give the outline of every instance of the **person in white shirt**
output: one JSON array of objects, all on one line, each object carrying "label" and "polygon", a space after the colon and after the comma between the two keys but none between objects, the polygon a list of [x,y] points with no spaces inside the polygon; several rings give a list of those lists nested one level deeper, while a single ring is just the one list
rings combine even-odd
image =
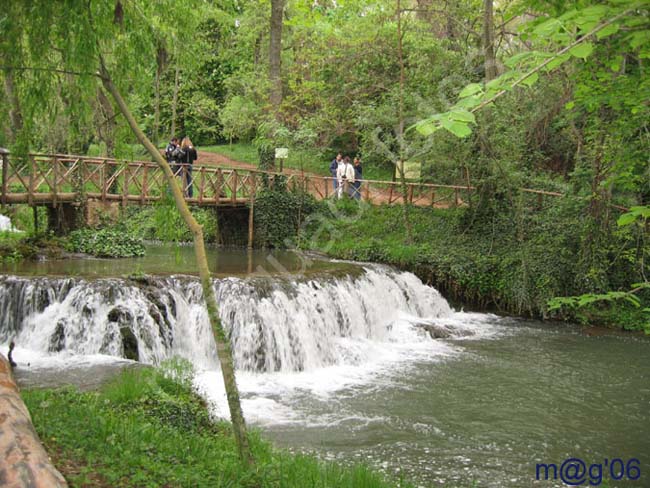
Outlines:
[{"label": "person in white shirt", "polygon": [[338,165],[337,171],[338,191],[337,195],[339,199],[345,194],[351,195],[353,188],[352,184],[355,180],[355,173],[354,168],[350,161],[350,157],[346,156],[343,161],[343,163]]}]

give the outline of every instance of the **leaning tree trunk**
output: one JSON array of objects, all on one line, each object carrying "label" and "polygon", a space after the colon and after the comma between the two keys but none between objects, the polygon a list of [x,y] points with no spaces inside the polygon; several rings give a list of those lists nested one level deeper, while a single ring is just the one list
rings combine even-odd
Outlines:
[{"label": "leaning tree trunk", "polygon": [[157,50],[156,61],[156,69],[154,89],[154,117],[153,132],[152,136],[154,145],[157,147],[159,143],[160,127],[160,90],[161,78],[167,62],[167,53],[164,47],[160,45]]},{"label": "leaning tree trunk", "polygon": [[283,18],[284,0],[271,0],[270,42],[269,47],[269,77],[271,85],[270,100],[273,109],[277,118],[279,107],[282,101],[281,59],[281,43],[283,23]]},{"label": "leaning tree trunk", "polygon": [[483,45],[485,60],[484,59],[485,73],[485,81],[490,81],[498,76],[496,61],[494,42],[494,32],[493,9],[493,0],[484,0]]},{"label": "leaning tree trunk", "polygon": [[146,136],[139,126],[114,83],[102,62],[100,77],[105,88],[111,94],[135,135],[148,151],[158,165],[162,170],[169,185],[178,210],[193,236],[195,253],[205,302],[216,345],[228,402],[235,438],[242,461],[248,464],[253,463],[249,447],[244,417],[242,411],[239,393],[236,382],[233,357],[230,343],[219,316],[217,303],[212,284],[204,243],[202,226],[195,220],[186,202],[175,178],[169,166],[159,151]]},{"label": "leaning tree trunk", "polygon": [[172,116],[170,133],[170,137],[176,136],[176,124],[177,112],[178,98],[179,86],[180,68],[177,61],[176,63],[175,70],[174,87],[172,101]]},{"label": "leaning tree trunk", "polygon": [[17,386],[13,377],[10,365],[6,358],[0,354],[0,479],[2,486],[14,488],[62,488],[68,486],[64,478],[52,464],[33,427],[30,414],[21,397]]}]

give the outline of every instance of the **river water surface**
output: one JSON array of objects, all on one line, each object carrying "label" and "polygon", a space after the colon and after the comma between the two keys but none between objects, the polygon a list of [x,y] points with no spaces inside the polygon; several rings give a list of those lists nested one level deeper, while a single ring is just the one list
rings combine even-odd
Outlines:
[{"label": "river water surface", "polygon": [[[303,258],[295,255],[213,251],[211,257],[222,317],[231,332],[246,418],[277,444],[295,451],[306,451],[343,463],[364,462],[394,478],[405,477],[419,486],[476,486],[495,487],[564,486],[560,481],[535,482],[537,463],[560,463],[574,456],[590,464],[638,458],[642,477],[637,482],[611,481],[606,486],[650,486],[650,340],[644,336],[616,333],[590,335],[573,325],[541,323],[452,310],[443,298],[412,275],[376,265],[360,265],[314,259],[306,271]],[[119,330],[130,326],[138,342],[141,360],[154,364],[175,354],[189,358],[197,370],[196,385],[218,415],[227,416],[225,397],[209,331],[200,304],[200,289],[195,279],[179,276],[193,271],[190,247],[170,255],[169,248],[149,248],[149,258],[134,260],[73,260],[4,269],[5,277],[0,277],[0,344],[15,336],[19,345],[16,355],[24,382],[37,385],[39,372],[42,377],[76,367],[78,371],[65,380],[83,382],[83,369],[92,373],[125,362]],[[120,277],[135,272],[162,274],[143,285]],[[449,332],[450,338],[432,339],[422,325]],[[604,468],[603,481],[612,474]]]}]

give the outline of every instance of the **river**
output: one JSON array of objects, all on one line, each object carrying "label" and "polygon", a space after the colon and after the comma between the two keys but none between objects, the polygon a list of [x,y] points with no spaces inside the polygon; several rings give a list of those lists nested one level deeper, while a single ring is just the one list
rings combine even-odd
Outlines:
[{"label": "river", "polygon": [[[561,463],[568,458],[582,458],[587,464],[612,462],[616,469],[602,476],[603,480],[619,474],[618,461],[639,460],[641,478],[635,483],[610,481],[608,486],[649,486],[650,473],[650,340],[642,336],[610,332],[591,335],[570,324],[551,324],[453,310],[435,290],[422,284],[416,276],[379,265],[345,263],[291,254],[212,250],[209,255],[222,317],[232,336],[246,419],[277,444],[295,451],[306,451],[343,463],[364,462],[396,479],[402,476],[421,486],[476,486],[495,487],[564,486],[559,480],[535,483],[537,463]],[[0,279],[0,341],[4,353],[9,337],[17,338],[16,356],[23,380],[29,384],[73,381],[80,383],[125,362],[128,346],[141,362],[155,364],[175,354],[190,359],[197,370],[196,385],[218,415],[227,416],[225,397],[197,280],[191,276],[193,261],[191,247],[171,252],[169,247],[148,247],[148,257],[129,260],[76,259],[6,266]]]}]

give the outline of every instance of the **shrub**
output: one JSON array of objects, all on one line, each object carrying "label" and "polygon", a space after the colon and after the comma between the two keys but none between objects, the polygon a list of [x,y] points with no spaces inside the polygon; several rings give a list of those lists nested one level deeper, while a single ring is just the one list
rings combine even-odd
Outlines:
[{"label": "shrub", "polygon": [[119,228],[107,228],[98,230],[92,229],[83,229],[72,232],[69,236],[68,249],[75,252],[80,252],[99,257],[126,257],[143,256],[145,253],[145,249],[141,240]]}]

